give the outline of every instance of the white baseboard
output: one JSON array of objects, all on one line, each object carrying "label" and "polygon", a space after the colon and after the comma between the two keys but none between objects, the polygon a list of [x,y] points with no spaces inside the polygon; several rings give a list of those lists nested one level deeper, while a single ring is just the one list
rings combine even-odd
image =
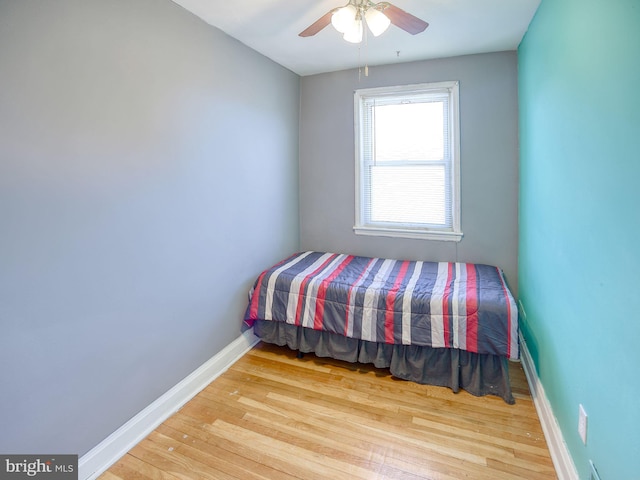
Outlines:
[{"label": "white baseboard", "polygon": [[524,369],[533,399],[550,452],[551,457],[559,480],[579,480],[578,474],[550,404],[547,398],[543,387],[537,374],[536,368],[526,344],[521,334],[520,337],[522,365]]},{"label": "white baseboard", "polygon": [[253,330],[248,330],[230,344],[130,420],[95,447],[80,458],[78,467],[80,480],[91,480],[96,478],[100,475],[138,443],[215,379],[224,372],[260,340],[253,335]]}]

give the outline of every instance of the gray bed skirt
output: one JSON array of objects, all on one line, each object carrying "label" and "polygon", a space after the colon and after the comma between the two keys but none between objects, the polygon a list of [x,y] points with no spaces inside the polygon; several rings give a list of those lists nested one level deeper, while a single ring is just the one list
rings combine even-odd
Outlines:
[{"label": "gray bed skirt", "polygon": [[320,331],[280,322],[257,320],[254,325],[254,333],[265,342],[288,347],[303,353],[313,353],[320,357],[327,357],[353,363],[370,363],[379,368],[388,368],[391,374],[398,378],[422,384],[447,387],[456,392],[462,389],[476,396],[495,395],[500,397],[509,404],[515,404],[509,381],[508,358],[485,354],[477,354],[458,349],[425,347],[408,345],[395,345],[371,342],[350,338],[328,332]]}]

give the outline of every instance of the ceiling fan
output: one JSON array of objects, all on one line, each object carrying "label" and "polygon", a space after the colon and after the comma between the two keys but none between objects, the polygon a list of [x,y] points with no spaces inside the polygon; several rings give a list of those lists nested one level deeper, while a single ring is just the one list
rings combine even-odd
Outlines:
[{"label": "ceiling fan", "polygon": [[413,35],[423,32],[428,27],[428,23],[387,2],[375,3],[369,0],[349,0],[345,6],[332,9],[298,35],[302,37],[308,37],[316,34],[331,23],[343,36],[345,40],[354,43],[360,43],[363,37],[365,22],[375,37],[381,35],[391,23]]}]

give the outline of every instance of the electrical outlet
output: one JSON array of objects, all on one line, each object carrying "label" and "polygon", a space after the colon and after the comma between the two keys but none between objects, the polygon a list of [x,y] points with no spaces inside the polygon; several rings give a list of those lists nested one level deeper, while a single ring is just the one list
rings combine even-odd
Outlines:
[{"label": "electrical outlet", "polygon": [[584,445],[586,445],[587,439],[587,415],[582,404],[580,404],[579,407],[578,431]]}]

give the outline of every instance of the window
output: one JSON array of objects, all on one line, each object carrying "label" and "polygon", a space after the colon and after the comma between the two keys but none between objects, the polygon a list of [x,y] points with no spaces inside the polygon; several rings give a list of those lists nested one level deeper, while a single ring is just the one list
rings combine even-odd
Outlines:
[{"label": "window", "polygon": [[463,235],[460,229],[458,82],[438,83],[356,90],[355,95],[356,185],[356,224],[353,229],[358,234],[459,241]]}]

